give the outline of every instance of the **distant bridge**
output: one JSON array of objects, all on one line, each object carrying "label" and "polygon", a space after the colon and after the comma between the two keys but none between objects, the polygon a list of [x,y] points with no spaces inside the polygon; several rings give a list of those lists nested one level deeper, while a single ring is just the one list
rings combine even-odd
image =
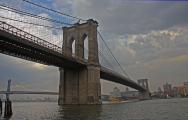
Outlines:
[{"label": "distant bridge", "polygon": [[46,95],[57,95],[60,93],[56,92],[47,92],[33,91],[9,91],[11,92],[4,91],[0,91],[0,94],[33,94]]}]

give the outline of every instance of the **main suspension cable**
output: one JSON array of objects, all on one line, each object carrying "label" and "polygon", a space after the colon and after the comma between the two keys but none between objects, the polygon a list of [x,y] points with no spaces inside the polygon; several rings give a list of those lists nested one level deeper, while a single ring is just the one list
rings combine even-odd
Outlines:
[{"label": "main suspension cable", "polygon": [[51,11],[57,13],[61,15],[67,16],[78,20],[86,21],[88,21],[81,18],[67,14],[59,11],[53,10],[55,9],[48,8],[46,7],[35,3],[27,0],[21,0],[23,1],[38,7]]}]

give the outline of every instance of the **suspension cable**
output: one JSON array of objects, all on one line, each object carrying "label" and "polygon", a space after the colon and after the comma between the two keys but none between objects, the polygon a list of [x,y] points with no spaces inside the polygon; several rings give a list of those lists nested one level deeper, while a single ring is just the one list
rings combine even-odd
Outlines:
[{"label": "suspension cable", "polygon": [[[31,17],[40,19],[45,20],[52,22],[61,24],[68,25],[72,26],[74,24],[67,23],[53,19],[41,16],[26,12],[18,10],[14,8],[6,6],[0,4],[0,9],[1,9],[12,12],[17,13],[23,15],[25,15]],[[2,6],[4,7],[1,7]],[[7,8],[4,8],[5,7]]]},{"label": "suspension cable", "polygon": [[7,19],[12,21],[21,22],[22,23],[29,24],[37,26],[44,27],[52,29],[58,29],[62,30],[62,28],[58,28],[56,27],[43,25],[35,23],[28,22],[16,19],[14,19],[6,17],[0,16],[0,18]]},{"label": "suspension cable", "polygon": [[108,46],[104,39],[99,31],[97,31],[100,37],[109,51],[115,60],[116,62],[119,66],[123,73],[129,78],[131,78],[129,76],[125,71],[119,62],[113,54],[111,50]]},{"label": "suspension cable", "polygon": [[38,7],[51,11],[57,13],[61,15],[67,16],[78,20],[86,21],[88,21],[81,18],[67,14],[59,11],[53,10],[55,9],[48,8],[46,7],[35,3],[27,0],[21,0],[23,1]]},{"label": "suspension cable", "polygon": [[[71,24],[63,22],[49,18],[41,16],[40,16],[30,13],[18,10],[7,6],[2,5],[0,5],[4,7],[0,7],[0,9],[2,9],[13,12],[28,16],[41,19],[57,23],[69,25],[74,25],[72,24]],[[27,0],[21,0],[23,1],[38,7],[54,12],[62,15],[70,17],[76,19],[84,21],[87,21],[85,20],[80,18],[67,14],[57,11],[53,9],[48,8],[38,4],[31,2]],[[28,24],[37,25],[35,26],[40,26],[53,29],[61,29],[63,28],[58,28],[56,27],[43,25],[35,23],[28,22],[20,20],[4,17],[0,16],[0,18],[8,19],[8,20],[20,22]],[[98,31],[97,31],[102,40],[112,56],[113,56],[114,59],[119,66],[123,73],[128,77],[129,77],[128,75],[122,67],[119,62],[113,54],[111,50],[108,46],[104,39],[103,38],[100,32]],[[99,49],[99,54],[101,54],[103,58],[105,58],[105,62],[106,60],[108,61],[104,56],[100,51]],[[2,8],[5,7],[7,8]],[[8,8],[10,9],[5,9]],[[108,63],[110,63],[109,61]]]}]

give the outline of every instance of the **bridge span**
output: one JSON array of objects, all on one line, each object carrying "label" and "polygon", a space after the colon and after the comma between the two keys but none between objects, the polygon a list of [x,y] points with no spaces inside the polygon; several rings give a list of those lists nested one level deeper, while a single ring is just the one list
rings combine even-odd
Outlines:
[{"label": "bridge span", "polygon": [[[7,22],[0,21],[0,51],[1,53],[20,58],[27,60],[44,64],[48,65],[52,65],[60,68],[60,96],[59,98],[60,104],[100,104],[100,100],[101,95],[100,90],[100,78],[121,84],[131,87],[140,91],[141,92],[146,92],[146,89],[135,82],[124,76],[111,70],[100,65],[98,55],[97,30],[98,23],[93,20],[89,20],[85,23],[80,24],[67,28],[68,27],[63,28],[63,46],[62,48],[55,45],[37,37],[16,27],[6,23]],[[79,46],[83,46],[83,42],[88,35],[88,40],[89,53],[88,60],[83,59],[83,52],[84,48]],[[74,39],[77,39],[75,48],[76,50],[75,56],[72,55],[72,44]],[[78,37],[78,32],[80,33]],[[16,92],[19,93],[19,91]]]},{"label": "bridge span", "polygon": [[[72,56],[66,56],[63,52],[62,48],[59,47],[53,44],[39,38],[33,35],[13,26],[4,22],[0,21],[0,51],[1,53],[16,57],[27,60],[47,65],[52,65],[57,67],[72,68],[78,68],[81,66],[85,66],[85,68],[87,64],[86,60],[79,60],[75,58]],[[101,66],[100,74],[102,79],[108,80],[114,82],[129,86],[136,89],[140,91],[144,91],[146,90],[133,81],[127,78],[122,75],[115,72],[107,68]]]}]

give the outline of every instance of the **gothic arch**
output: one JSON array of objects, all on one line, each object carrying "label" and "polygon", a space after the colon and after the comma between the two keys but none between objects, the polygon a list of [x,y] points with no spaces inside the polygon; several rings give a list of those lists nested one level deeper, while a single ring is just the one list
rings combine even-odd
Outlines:
[{"label": "gothic arch", "polygon": [[89,53],[89,49],[88,45],[89,47],[88,35],[85,33],[84,33],[81,38],[83,42],[83,49],[84,47],[83,54],[83,58],[87,60],[88,60]]},{"label": "gothic arch", "polygon": [[72,56],[75,57],[76,47],[76,41],[74,37],[71,37],[69,41],[69,50]]}]

